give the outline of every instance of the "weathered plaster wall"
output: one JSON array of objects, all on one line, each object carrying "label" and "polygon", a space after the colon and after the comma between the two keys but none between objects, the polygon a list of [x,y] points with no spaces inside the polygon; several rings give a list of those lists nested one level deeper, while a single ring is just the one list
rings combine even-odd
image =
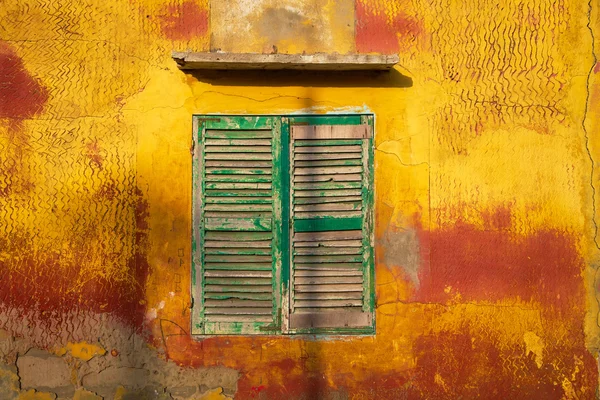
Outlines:
[{"label": "weathered plaster wall", "polygon": [[[466,0],[246,1],[55,0],[6,2],[0,5],[0,345],[0,392],[4,398],[227,398],[404,398],[443,399],[466,398],[594,398],[598,382],[598,257],[600,114],[599,14],[595,3],[575,0]],[[190,338],[189,333],[190,281],[191,117],[193,113],[239,113],[344,112],[365,110],[376,113],[376,225],[377,333],[374,337],[324,339],[261,337]],[[284,52],[399,52],[402,64],[388,76],[257,73],[183,74],[170,58],[171,49]]]}]

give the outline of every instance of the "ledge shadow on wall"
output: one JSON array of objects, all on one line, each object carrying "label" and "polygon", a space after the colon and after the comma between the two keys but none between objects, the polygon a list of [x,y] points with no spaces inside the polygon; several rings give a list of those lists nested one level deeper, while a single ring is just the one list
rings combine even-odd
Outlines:
[{"label": "ledge shadow on wall", "polygon": [[276,87],[295,86],[320,87],[362,87],[385,88],[408,88],[413,86],[413,79],[393,69],[389,71],[311,71],[289,70],[181,70],[186,74],[193,77],[199,81],[219,86],[272,86]]}]

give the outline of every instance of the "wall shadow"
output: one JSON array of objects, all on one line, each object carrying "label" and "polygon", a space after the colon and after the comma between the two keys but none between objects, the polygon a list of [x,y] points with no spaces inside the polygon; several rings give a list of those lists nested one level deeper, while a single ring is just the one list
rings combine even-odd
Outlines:
[{"label": "wall shadow", "polygon": [[324,87],[355,87],[360,88],[364,87],[381,88],[407,88],[413,86],[413,79],[393,69],[389,71],[313,71],[291,70],[181,70],[186,74],[193,77],[199,81],[218,86],[272,86],[276,87],[291,86]]}]

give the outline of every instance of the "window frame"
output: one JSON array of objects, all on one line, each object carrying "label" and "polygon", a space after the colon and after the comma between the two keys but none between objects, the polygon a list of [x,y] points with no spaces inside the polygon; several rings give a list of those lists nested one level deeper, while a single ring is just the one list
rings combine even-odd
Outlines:
[{"label": "window frame", "polygon": [[[192,251],[191,286],[192,303],[191,316],[191,333],[196,336],[251,335],[275,335],[279,336],[294,335],[374,335],[376,326],[375,309],[376,298],[375,289],[374,216],[374,113],[358,113],[354,114],[193,114],[192,187]],[[264,121],[275,119],[278,128],[273,128],[273,146],[279,146],[277,160],[280,164],[278,168],[280,199],[280,204],[274,207],[277,211],[281,225],[274,232],[280,251],[280,262],[274,265],[274,301],[278,310],[275,324],[253,332],[246,329],[234,329],[225,333],[206,333],[203,324],[203,310],[201,280],[203,269],[201,261],[202,231],[200,218],[202,214],[202,179],[204,166],[202,160],[203,151],[202,132],[207,122],[219,120],[232,117],[241,123],[239,129],[244,129],[243,122],[258,118]],[[370,325],[362,327],[310,328],[298,329],[290,329],[289,323],[291,296],[291,274],[292,270],[291,249],[291,233],[293,221],[290,216],[292,208],[291,200],[290,175],[292,147],[291,132],[292,125],[358,125],[367,124],[371,134],[366,143],[365,182],[367,187],[363,191],[363,201],[365,206],[363,222],[363,242],[366,253],[364,257],[364,311],[370,313]],[[272,185],[277,185],[275,178]]]}]

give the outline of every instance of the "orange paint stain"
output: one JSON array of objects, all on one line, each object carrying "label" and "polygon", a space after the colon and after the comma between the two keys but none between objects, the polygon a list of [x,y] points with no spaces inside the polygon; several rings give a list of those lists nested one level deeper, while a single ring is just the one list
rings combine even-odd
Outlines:
[{"label": "orange paint stain", "polygon": [[208,30],[209,19],[207,10],[202,8],[192,0],[188,0],[183,2],[180,6],[170,4],[164,8],[162,13],[159,15],[162,32],[165,37],[172,40],[186,40],[204,36]]}]

